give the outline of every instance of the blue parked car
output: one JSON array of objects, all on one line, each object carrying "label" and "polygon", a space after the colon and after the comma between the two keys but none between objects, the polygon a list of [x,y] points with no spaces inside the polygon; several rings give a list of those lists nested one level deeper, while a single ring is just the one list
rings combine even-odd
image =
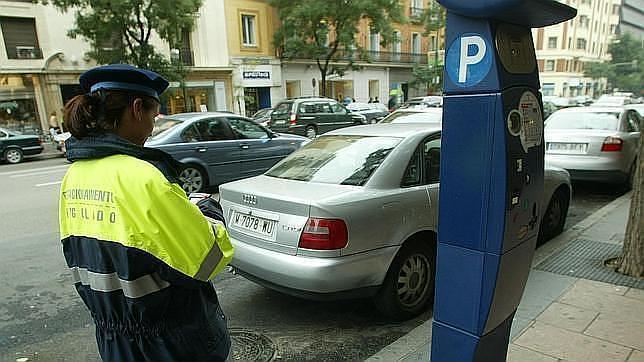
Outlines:
[{"label": "blue parked car", "polygon": [[201,191],[210,186],[216,186],[231,181],[251,177],[261,174],[288,155],[310,141],[308,138],[295,135],[275,133],[247,118],[229,113],[210,112],[176,114],[157,119],[152,134],[145,146],[161,149],[186,165],[180,175],[183,188],[188,193]]}]

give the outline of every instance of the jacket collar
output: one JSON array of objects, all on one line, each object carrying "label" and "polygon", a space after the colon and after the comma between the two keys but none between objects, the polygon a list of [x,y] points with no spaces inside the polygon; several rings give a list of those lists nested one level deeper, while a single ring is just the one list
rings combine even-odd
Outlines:
[{"label": "jacket collar", "polygon": [[178,183],[178,176],[183,164],[174,159],[167,153],[157,149],[149,148],[137,145],[112,133],[105,133],[103,134],[89,136],[79,139],[72,136],[65,141],[67,159],[71,162],[93,159],[98,159],[119,154],[131,156],[148,162],[158,168],[170,182]]}]

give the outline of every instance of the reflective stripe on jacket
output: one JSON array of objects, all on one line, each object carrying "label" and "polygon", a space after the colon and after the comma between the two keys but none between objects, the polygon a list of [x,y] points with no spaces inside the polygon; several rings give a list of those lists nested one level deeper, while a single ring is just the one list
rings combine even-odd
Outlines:
[{"label": "reflective stripe on jacket", "polygon": [[[170,183],[157,168],[145,161],[126,155],[115,155],[104,158],[80,161],[73,163],[63,180],[61,188],[60,217],[61,240],[73,235],[79,235],[117,243],[147,252],[188,277],[207,282],[224,268],[232,258],[233,248],[223,225],[210,225],[196,206],[189,201],[180,186]],[[217,228],[216,235],[212,231]]]}]

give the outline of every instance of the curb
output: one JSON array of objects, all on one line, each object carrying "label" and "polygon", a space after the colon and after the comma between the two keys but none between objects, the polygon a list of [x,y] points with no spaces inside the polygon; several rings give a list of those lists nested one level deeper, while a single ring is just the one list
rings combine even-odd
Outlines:
[{"label": "curb", "polygon": [[[420,354],[429,357],[429,348],[425,348],[430,345],[433,318],[426,321],[422,324],[367,359],[367,361],[373,362],[378,361],[401,361],[415,357]],[[556,237],[550,240],[538,249],[535,253],[531,267],[533,268],[552,255],[566,246],[566,244],[578,237],[586,230],[590,228],[608,214],[625,203],[630,201],[632,194],[631,190],[593,213]],[[412,360],[422,360],[416,358]]]}]

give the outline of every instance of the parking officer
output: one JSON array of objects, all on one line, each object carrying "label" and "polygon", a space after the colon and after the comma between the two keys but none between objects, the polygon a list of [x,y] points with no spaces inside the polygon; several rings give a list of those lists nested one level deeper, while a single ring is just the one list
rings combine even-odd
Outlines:
[{"label": "parking officer", "polygon": [[[66,143],[68,159],[73,162],[62,182],[60,200],[60,229],[64,255],[77,290],[90,312],[96,326],[96,337],[100,354],[104,361],[223,361],[229,355],[230,341],[225,318],[213,287],[209,282],[231,260],[233,252],[218,204],[211,199],[205,199],[194,205],[176,182],[179,164],[163,151],[143,147],[144,142],[151,134],[159,107],[159,96],[168,86],[168,82],[156,73],[126,65],[109,65],[91,69],[80,76],[80,84],[86,93],[70,100],[65,107],[65,123],[72,136]],[[204,215],[220,221],[209,222]]]}]

